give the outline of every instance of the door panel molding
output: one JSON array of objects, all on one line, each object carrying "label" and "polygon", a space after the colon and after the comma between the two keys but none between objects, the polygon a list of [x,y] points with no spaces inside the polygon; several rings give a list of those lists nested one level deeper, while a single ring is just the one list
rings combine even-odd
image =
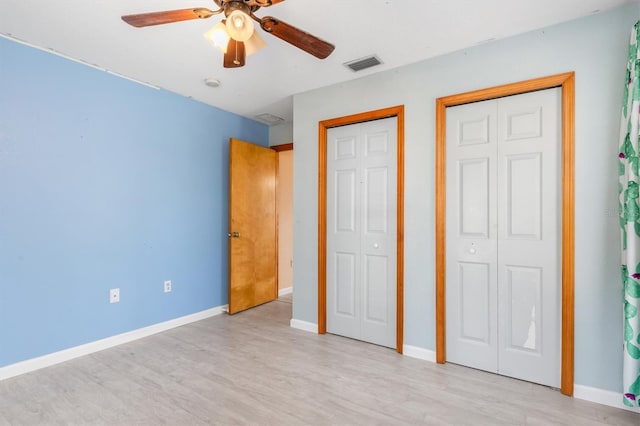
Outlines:
[{"label": "door panel molding", "polygon": [[438,98],[436,104],[436,230],[436,362],[446,363],[445,287],[446,203],[446,108],[464,104],[557,87],[562,88],[562,137],[562,207],[561,211],[562,219],[562,258],[561,263],[562,275],[561,318],[561,392],[569,396],[573,395],[574,377],[574,275],[575,253],[574,249],[575,227],[575,190],[574,173],[575,117],[575,72],[560,74],[524,81]]},{"label": "door panel molding", "polygon": [[319,122],[319,145],[318,166],[319,170],[318,183],[318,334],[326,334],[326,260],[327,238],[326,232],[327,216],[327,132],[330,128],[370,121],[385,118],[396,117],[397,122],[397,230],[396,305],[396,349],[398,353],[402,353],[403,344],[404,270],[404,105],[330,119]]}]

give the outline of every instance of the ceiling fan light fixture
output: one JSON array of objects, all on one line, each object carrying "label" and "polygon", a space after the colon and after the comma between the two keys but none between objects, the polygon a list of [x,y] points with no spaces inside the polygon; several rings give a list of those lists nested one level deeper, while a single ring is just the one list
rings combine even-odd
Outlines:
[{"label": "ceiling fan light fixture", "polygon": [[227,17],[226,22],[226,28],[228,33],[231,38],[237,41],[245,42],[250,39],[254,32],[254,25],[250,16],[241,10],[237,9],[231,12]]},{"label": "ceiling fan light fixture", "polygon": [[253,35],[245,42],[244,41],[246,54],[248,56],[260,50],[266,46],[266,42],[259,36],[258,32],[254,31]]},{"label": "ceiling fan light fixture", "polygon": [[204,34],[205,38],[224,53],[226,53],[230,37],[226,30],[225,21],[223,20],[217,24],[210,30]]}]

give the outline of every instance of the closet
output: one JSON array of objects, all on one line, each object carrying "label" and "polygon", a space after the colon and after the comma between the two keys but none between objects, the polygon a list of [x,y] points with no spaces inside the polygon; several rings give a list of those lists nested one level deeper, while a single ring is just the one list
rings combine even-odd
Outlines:
[{"label": "closet", "polygon": [[397,190],[397,118],[393,117],[344,126],[331,128],[327,131],[327,261],[327,332],[394,348],[396,344],[396,312]]},{"label": "closet", "polygon": [[535,92],[447,108],[446,153],[446,361],[559,388],[560,368],[561,222],[561,88],[554,88]]}]

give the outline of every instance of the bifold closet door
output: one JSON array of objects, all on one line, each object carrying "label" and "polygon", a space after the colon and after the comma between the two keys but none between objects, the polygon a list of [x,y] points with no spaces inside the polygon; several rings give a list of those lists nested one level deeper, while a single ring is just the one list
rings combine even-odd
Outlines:
[{"label": "bifold closet door", "polygon": [[558,388],[560,377],[560,299],[561,285],[560,256],[560,193],[561,107],[560,88],[542,91],[460,106],[447,109],[447,203],[446,336],[448,361]]},{"label": "bifold closet door", "polygon": [[396,233],[397,151],[397,120],[396,117],[328,129],[327,138],[327,332],[394,348],[396,344],[396,267],[397,237]]},{"label": "bifold closet door", "polygon": [[497,114],[495,101],[487,101],[447,109],[447,129],[446,260],[446,351],[447,361],[493,372],[498,371],[497,340],[497,271],[496,267],[497,249]]}]

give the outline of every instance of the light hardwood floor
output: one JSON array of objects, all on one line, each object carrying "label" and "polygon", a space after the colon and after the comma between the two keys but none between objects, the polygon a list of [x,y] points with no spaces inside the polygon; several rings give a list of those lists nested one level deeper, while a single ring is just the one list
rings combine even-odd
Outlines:
[{"label": "light hardwood floor", "polygon": [[555,390],[450,364],[439,365],[398,355],[392,350],[332,335],[318,335],[289,328],[291,304],[284,301],[273,302],[234,316],[218,316],[38,371],[0,382],[0,424],[152,424],[191,425],[204,424],[307,425],[392,425],[396,424],[461,425],[543,424],[548,425],[640,425],[640,415],[567,397]]}]

